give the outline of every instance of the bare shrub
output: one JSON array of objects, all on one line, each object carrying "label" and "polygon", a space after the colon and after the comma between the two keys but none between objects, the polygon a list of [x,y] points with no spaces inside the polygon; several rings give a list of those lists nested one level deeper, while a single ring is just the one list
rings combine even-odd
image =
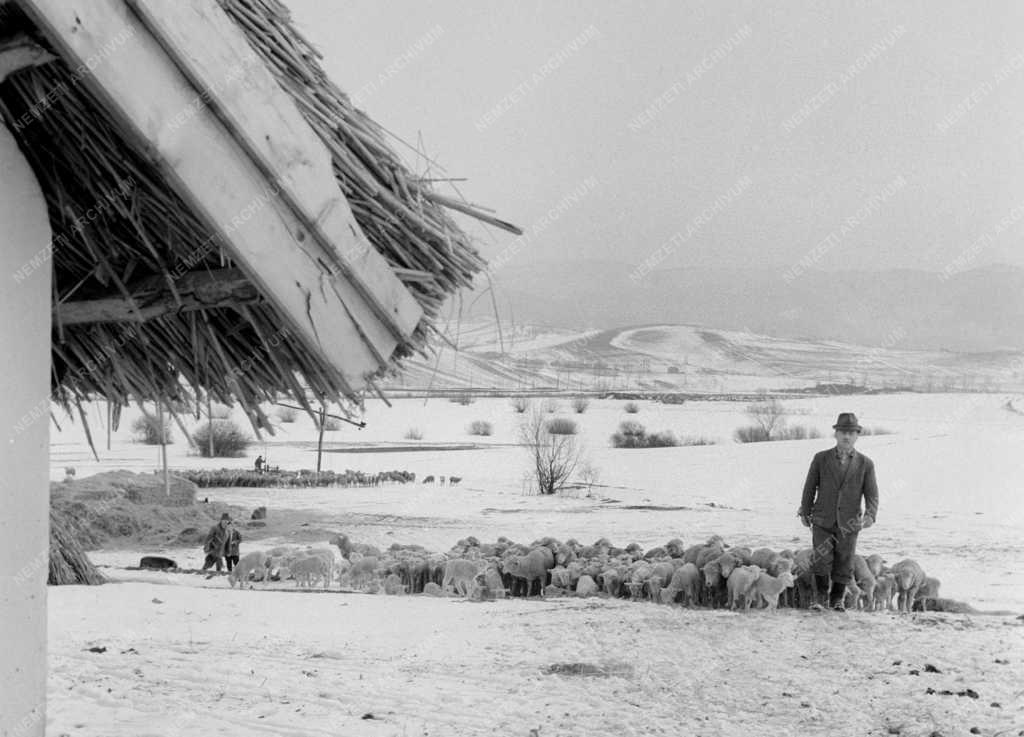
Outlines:
[{"label": "bare shrub", "polygon": [[675,447],[679,445],[679,440],[672,431],[666,430],[648,434],[645,439],[645,447]]},{"label": "bare shrub", "polygon": [[410,427],[406,432],[403,437],[408,440],[422,440],[423,436],[423,433],[421,429],[414,427]]},{"label": "bare shrub", "polygon": [[592,462],[588,460],[581,465],[579,474],[581,481],[587,488],[587,497],[592,497],[592,487],[600,480],[600,471]]},{"label": "bare shrub", "polygon": [[231,420],[219,420],[215,419],[199,427],[192,435],[203,457],[210,457],[211,445],[210,441],[211,433],[213,438],[212,447],[214,457],[240,457],[251,443],[251,439]]},{"label": "bare shrub", "polygon": [[633,421],[625,421],[620,424],[619,431],[613,435],[611,439],[614,448],[641,448],[674,447],[680,444],[678,439],[673,432],[667,430],[648,434],[641,423]]},{"label": "bare shrub", "polygon": [[298,415],[298,411],[290,407],[282,407],[277,408],[276,414],[279,420],[283,423],[294,423],[296,420]]},{"label": "bare shrub", "polygon": [[559,410],[560,406],[558,400],[552,397],[545,399],[542,405],[544,411],[551,414],[555,413]]},{"label": "bare shrub", "polygon": [[475,399],[470,392],[458,392],[449,397],[449,401],[463,406],[467,406],[475,402]]},{"label": "bare shrub", "polygon": [[555,418],[548,421],[547,426],[547,431],[552,434],[561,435],[575,435],[578,431],[578,426],[573,420],[566,418]]},{"label": "bare shrub", "polygon": [[493,432],[493,427],[492,423],[486,421],[478,420],[472,422],[467,429],[468,434],[480,436],[490,436]]},{"label": "bare shrub", "polygon": [[161,425],[158,417],[145,413],[133,422],[132,427],[136,442],[152,445],[169,444],[174,443],[169,422],[165,419]]},{"label": "bare shrub", "polygon": [[894,434],[894,432],[888,429],[880,427],[870,427],[864,426],[860,434],[865,436],[872,435],[883,435]]},{"label": "bare shrub", "polygon": [[336,431],[340,430],[342,426],[342,422],[335,418],[329,417],[324,418],[324,431]]},{"label": "bare shrub", "polygon": [[717,444],[717,440],[706,436],[700,435],[693,436],[689,435],[684,435],[680,440],[680,445],[685,446],[700,446]]},{"label": "bare shrub", "polygon": [[813,439],[822,437],[822,433],[817,428],[803,425],[797,425],[793,426],[787,426],[780,429],[772,440],[792,440]]},{"label": "bare shrub", "polygon": [[736,441],[741,443],[764,442],[770,440],[770,438],[762,426],[758,425],[748,425],[737,429],[734,433],[734,437]]},{"label": "bare shrub", "polygon": [[581,414],[585,412],[589,408],[590,400],[585,397],[580,396],[572,398],[571,404],[572,408],[576,413]]},{"label": "bare shrub", "polygon": [[775,397],[750,404],[746,411],[749,417],[753,420],[754,424],[762,430],[764,440],[774,440],[773,433],[780,431],[784,425],[787,412],[785,406]]},{"label": "bare shrub", "polygon": [[639,405],[635,402],[629,401],[631,402],[626,402],[623,408],[625,412],[631,414],[635,414],[639,412]]},{"label": "bare shrub", "polygon": [[575,435],[557,435],[549,432],[543,413],[535,410],[520,427],[519,435],[521,441],[529,453],[532,469],[530,480],[540,494],[547,495],[553,494],[562,490],[575,470],[580,460],[581,450]]},{"label": "bare shrub", "polygon": [[511,400],[511,404],[515,412],[521,414],[525,413],[530,406],[530,400],[526,397],[513,397]]},{"label": "bare shrub", "polygon": [[210,407],[210,418],[216,420],[224,420],[229,419],[231,412],[231,408],[226,405],[215,403]]}]

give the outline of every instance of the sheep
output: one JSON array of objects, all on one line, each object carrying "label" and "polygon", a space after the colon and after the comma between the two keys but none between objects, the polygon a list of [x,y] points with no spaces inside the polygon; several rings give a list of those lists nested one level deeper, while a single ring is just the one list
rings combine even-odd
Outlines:
[{"label": "sheep", "polygon": [[673,538],[666,543],[664,547],[668,555],[672,558],[682,558],[684,554],[684,547],[682,539],[678,538]]},{"label": "sheep", "polygon": [[753,584],[753,595],[759,598],[770,611],[777,611],[779,598],[783,591],[794,586],[795,580],[793,574],[788,571],[782,571],[777,577],[763,572]]},{"label": "sheep", "polygon": [[348,572],[350,578],[354,585],[358,585],[356,582],[362,583],[364,578],[368,578],[372,580],[376,573],[379,566],[379,558],[371,556],[364,557],[360,554],[354,552],[350,557],[351,567]]},{"label": "sheep", "polygon": [[480,567],[477,562],[465,559],[453,559],[446,563],[442,588],[446,593],[449,589],[464,596],[468,596],[473,581],[481,571]]},{"label": "sheep", "polygon": [[891,570],[894,576],[896,590],[898,594],[897,610],[902,613],[909,613],[914,600],[920,587],[925,583],[925,573],[919,564],[911,559],[904,559],[895,564]]},{"label": "sheep", "polygon": [[432,581],[425,583],[422,593],[429,596],[440,597],[445,595],[445,593],[439,584]]},{"label": "sheep", "polygon": [[865,558],[859,555],[855,555],[853,559],[854,577],[856,585],[861,593],[861,598],[855,603],[861,605],[865,609],[871,611],[874,609],[874,590],[877,584],[875,575],[872,572],[871,567]]},{"label": "sheep", "polygon": [[844,607],[847,609],[855,609],[859,608],[863,594],[863,591],[854,579],[846,585],[844,595]]},{"label": "sheep", "polygon": [[[668,585],[670,591],[682,593],[682,602],[684,606],[693,606],[697,603],[700,580],[700,573],[694,563],[686,563],[675,571]],[[672,597],[675,598],[675,592]]]},{"label": "sheep", "polygon": [[587,575],[583,575],[579,579],[576,585],[575,592],[578,597],[586,597],[598,594],[598,588],[596,583],[593,578]]},{"label": "sheep", "polygon": [[939,579],[932,577],[925,577],[924,581],[917,592],[912,605],[915,609],[919,603],[922,611],[928,611],[927,605],[930,600],[933,604],[933,609],[935,600],[939,598],[939,590],[941,583]]},{"label": "sheep", "polygon": [[[701,569],[704,579],[704,592],[706,595],[706,600],[712,607],[725,603],[728,599],[727,580],[722,571],[721,564],[717,558],[705,564]],[[734,573],[735,569],[730,572]]]},{"label": "sheep", "polygon": [[457,485],[462,479],[462,477],[454,476],[450,476],[449,475],[448,480],[449,485]]},{"label": "sheep", "polygon": [[487,567],[483,574],[484,578],[484,582],[488,590],[493,594],[495,598],[505,598],[506,590],[503,585],[502,579],[498,570],[492,565]]},{"label": "sheep", "polygon": [[615,597],[619,595],[621,589],[622,579],[622,574],[617,568],[609,568],[599,574],[598,580],[602,581],[601,582],[603,590],[607,595]]},{"label": "sheep", "polygon": [[877,579],[882,574],[885,561],[881,555],[875,554],[866,557],[866,562],[871,573]]},{"label": "sheep", "polygon": [[743,564],[739,557],[735,556],[730,552],[728,553],[724,553],[716,558],[714,562],[717,562],[723,578],[728,578],[735,568]]},{"label": "sheep", "polygon": [[434,483],[435,479],[434,475],[429,475],[424,478],[422,484]]},{"label": "sheep", "polygon": [[872,610],[876,611],[880,609],[892,610],[893,606],[893,597],[895,593],[895,577],[890,573],[884,573],[877,577],[873,597]]},{"label": "sheep", "polygon": [[742,599],[745,609],[749,609],[752,601],[752,588],[762,575],[761,569],[756,566],[743,566],[733,570],[726,582],[730,608],[735,610]]},{"label": "sheep", "polygon": [[554,567],[553,555],[549,549],[542,547],[531,550],[526,556],[512,556],[504,561],[503,570],[513,578],[523,579],[526,583],[526,596],[530,595],[534,581],[538,581],[543,597],[543,591],[549,570]]},{"label": "sheep", "polygon": [[265,581],[268,576],[268,559],[265,553],[257,551],[248,553],[239,560],[228,575],[228,582],[233,589],[236,583],[242,585],[249,580],[250,573],[256,581]]},{"label": "sheep", "polygon": [[651,601],[656,601],[659,592],[662,587],[667,586],[675,571],[674,565],[665,561],[652,566],[646,580]]},{"label": "sheep", "polygon": [[570,574],[568,570],[562,566],[557,566],[550,571],[551,584],[562,588],[569,589],[571,585],[570,582]]},{"label": "sheep", "polygon": [[314,555],[301,558],[294,561],[289,566],[292,576],[296,582],[296,586],[313,586],[317,580],[323,580],[325,589],[328,589],[332,576],[332,567],[323,557]]},{"label": "sheep", "polygon": [[402,584],[400,577],[396,574],[390,572],[385,578],[383,582],[383,590],[386,595],[393,595],[404,594],[407,590],[406,586]]},{"label": "sheep", "polygon": [[773,563],[779,556],[775,551],[764,546],[753,551],[750,556],[751,565],[756,565],[767,572]]},{"label": "sheep", "polygon": [[730,548],[729,552],[740,560],[742,565],[749,565],[753,563],[751,557],[752,553],[751,548],[744,546]]}]

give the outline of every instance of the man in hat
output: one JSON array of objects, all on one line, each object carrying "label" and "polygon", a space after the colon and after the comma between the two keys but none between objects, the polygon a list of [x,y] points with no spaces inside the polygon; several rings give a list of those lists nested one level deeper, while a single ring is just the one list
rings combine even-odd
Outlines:
[{"label": "man in hat", "polygon": [[226,548],[230,533],[231,520],[229,514],[225,512],[221,517],[220,521],[211,527],[204,541],[205,560],[201,570],[205,570],[215,565],[218,572],[222,570],[223,559],[226,554]]},{"label": "man in hat", "polygon": [[841,413],[833,426],[836,446],[816,454],[811,463],[802,494],[799,516],[804,526],[812,528],[812,562],[815,587],[818,593],[818,604],[843,612],[846,587],[853,579],[853,560],[859,531],[873,525],[876,520],[879,500],[873,461],[853,448],[862,430],[854,413]]}]

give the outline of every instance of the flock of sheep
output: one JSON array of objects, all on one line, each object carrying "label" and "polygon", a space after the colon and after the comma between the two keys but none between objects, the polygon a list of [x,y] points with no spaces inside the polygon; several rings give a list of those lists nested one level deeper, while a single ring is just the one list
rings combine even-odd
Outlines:
[{"label": "flock of sheep", "polygon": [[[686,548],[678,537],[645,552],[636,542],[619,549],[603,538],[590,545],[547,537],[525,546],[501,537],[494,543],[482,544],[473,536],[459,541],[447,554],[431,553],[421,546],[395,544],[383,552],[371,545],[352,543],[346,535],[334,535],[326,546],[284,546],[244,555],[229,576],[231,587],[251,581],[294,580],[297,586],[330,588],[334,583],[368,592],[456,595],[476,599],[541,595],[605,596],[692,606],[743,608],[811,607],[825,592],[815,592],[811,548],[776,551],[769,548],[730,547],[718,536]],[[927,577],[919,564],[907,558],[888,568],[880,555],[855,556],[854,581],[847,586],[846,605],[849,609],[909,611],[939,602],[939,579]]]}]

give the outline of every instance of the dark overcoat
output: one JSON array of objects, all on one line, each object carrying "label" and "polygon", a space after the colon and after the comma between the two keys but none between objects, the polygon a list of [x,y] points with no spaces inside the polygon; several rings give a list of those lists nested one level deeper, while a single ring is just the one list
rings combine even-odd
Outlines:
[{"label": "dark overcoat", "polygon": [[[811,463],[803,490],[800,511],[801,516],[809,517],[813,525],[828,528],[840,528],[849,531],[859,531],[863,515],[877,521],[879,498],[873,461],[855,449],[844,477],[835,447],[816,453]],[[864,506],[862,514],[862,499]]]}]

